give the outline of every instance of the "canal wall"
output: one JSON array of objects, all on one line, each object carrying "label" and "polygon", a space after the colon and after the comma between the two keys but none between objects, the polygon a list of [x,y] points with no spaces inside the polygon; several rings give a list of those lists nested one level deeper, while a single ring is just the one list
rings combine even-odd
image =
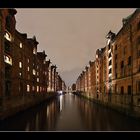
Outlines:
[{"label": "canal wall", "polygon": [[34,106],[51,99],[57,96],[57,93],[55,93],[51,92],[53,93],[41,94],[27,94],[23,96],[19,96],[15,97],[4,98],[4,97],[0,99],[0,121],[1,121],[7,118],[17,114],[18,113],[26,110]]},{"label": "canal wall", "polygon": [[81,93],[74,93],[74,94],[89,100],[95,103],[103,106],[114,110],[131,117],[138,119],[140,119],[140,105],[138,101],[139,101],[140,96],[138,95],[114,95],[116,94],[108,95],[99,95],[97,99],[97,96],[89,96],[89,94]]}]

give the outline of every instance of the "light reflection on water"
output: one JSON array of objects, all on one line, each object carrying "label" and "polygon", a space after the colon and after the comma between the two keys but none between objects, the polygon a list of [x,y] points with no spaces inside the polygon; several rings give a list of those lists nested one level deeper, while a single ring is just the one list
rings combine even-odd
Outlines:
[{"label": "light reflection on water", "polygon": [[19,114],[0,123],[0,129],[1,131],[5,130],[9,131],[103,131],[120,131],[122,130],[127,131],[140,130],[140,122],[120,114],[116,112],[93,103],[70,93],[65,95],[61,95],[47,103],[44,103],[26,111]]},{"label": "light reflection on water", "polygon": [[60,95],[59,99],[60,97],[60,113],[62,111],[63,103],[63,95]]}]

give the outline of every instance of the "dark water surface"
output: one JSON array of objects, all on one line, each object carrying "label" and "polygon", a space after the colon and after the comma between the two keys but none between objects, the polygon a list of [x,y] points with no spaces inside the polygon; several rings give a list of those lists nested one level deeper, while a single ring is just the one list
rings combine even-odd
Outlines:
[{"label": "dark water surface", "polygon": [[4,121],[0,123],[0,131],[140,131],[140,119],[139,121],[126,116],[114,111],[110,109],[105,108],[89,101],[85,99],[78,97],[72,94],[65,94],[67,95],[63,95],[59,96],[52,100],[47,103],[44,103],[26,111],[19,114],[13,117],[9,118]]}]

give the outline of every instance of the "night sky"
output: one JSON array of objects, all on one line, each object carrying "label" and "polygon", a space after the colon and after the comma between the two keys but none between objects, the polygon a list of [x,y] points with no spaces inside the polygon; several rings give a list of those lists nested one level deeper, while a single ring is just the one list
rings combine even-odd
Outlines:
[{"label": "night sky", "polygon": [[53,64],[57,64],[57,70],[60,74],[63,80],[66,82],[67,86],[70,86],[74,82],[75,82],[82,70],[83,70],[90,60],[95,60],[95,55],[96,49],[105,47],[106,43],[105,35],[111,30],[116,33],[119,31],[122,26],[122,19],[128,16],[136,10],[132,8],[126,8],[124,9],[120,8],[114,9],[110,8],[110,9],[105,8],[100,9],[98,8],[80,9],[82,8],[76,9],[64,9],[56,8],[58,9],[48,8],[42,8],[25,9],[17,8],[16,20],[17,22],[16,27],[19,32],[23,33],[27,33],[28,37],[32,37],[35,35],[39,43],[38,47],[38,51],[45,51],[48,56],[47,58],[51,60]]}]

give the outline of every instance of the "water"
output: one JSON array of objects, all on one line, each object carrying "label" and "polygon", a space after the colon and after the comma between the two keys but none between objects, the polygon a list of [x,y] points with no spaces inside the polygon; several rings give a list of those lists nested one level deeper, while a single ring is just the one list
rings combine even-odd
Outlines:
[{"label": "water", "polygon": [[139,121],[126,116],[119,113],[110,109],[105,108],[101,106],[91,102],[87,100],[76,96],[72,94],[65,94],[67,95],[62,95],[52,100],[47,103],[44,103],[35,107],[10,118],[9,118],[4,121],[0,123],[0,131],[140,131],[140,119]]}]

